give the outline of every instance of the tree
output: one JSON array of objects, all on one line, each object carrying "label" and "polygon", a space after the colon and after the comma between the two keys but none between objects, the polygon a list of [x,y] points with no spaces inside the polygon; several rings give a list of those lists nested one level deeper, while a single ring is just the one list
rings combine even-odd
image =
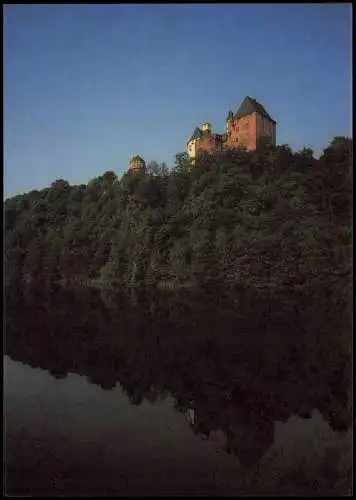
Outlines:
[{"label": "tree", "polygon": [[350,270],[352,199],[352,140],[342,137],[335,137],[319,159],[314,159],[312,149],[305,148],[295,153],[286,145],[249,151],[237,148],[200,154],[193,169],[186,153],[177,153],[173,169],[152,161],[145,170],[125,173],[119,181],[114,172],[108,171],[92,180],[87,185],[71,186],[63,179],[56,180],[50,187],[5,200],[5,249],[7,281],[39,278],[48,283],[64,280],[88,280],[97,278],[123,286],[159,283],[164,279],[176,284],[190,282],[192,275],[199,284],[217,280],[226,284],[242,283],[262,286],[309,283],[315,283],[339,275],[347,276]]},{"label": "tree", "polygon": [[182,152],[175,155],[175,166],[178,170],[183,169],[183,170],[189,168],[190,168],[190,161],[189,156],[186,152]]}]

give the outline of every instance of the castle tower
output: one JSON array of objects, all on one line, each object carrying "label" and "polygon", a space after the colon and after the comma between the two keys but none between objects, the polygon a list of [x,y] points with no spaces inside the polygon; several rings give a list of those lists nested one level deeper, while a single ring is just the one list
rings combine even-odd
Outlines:
[{"label": "castle tower", "polygon": [[214,151],[223,148],[224,136],[220,134],[216,134],[212,133],[212,128],[210,123],[206,122],[202,124],[201,128],[196,128],[193,134],[189,140],[187,144],[187,152],[192,164],[195,165],[196,163],[196,158],[199,152],[204,152],[213,153]]},{"label": "castle tower", "polygon": [[187,149],[188,155],[193,165],[195,164],[195,160],[197,152],[199,141],[202,136],[202,131],[200,128],[196,127],[191,137],[187,143]]},{"label": "castle tower", "polygon": [[207,134],[211,134],[211,124],[206,122],[202,126],[202,132]]},{"label": "castle tower", "polygon": [[144,160],[143,159],[143,158],[138,155],[135,155],[130,161],[129,166],[129,170],[135,172],[141,169],[145,169],[146,165]]},{"label": "castle tower", "polygon": [[230,112],[227,118],[227,136],[226,145],[229,147],[237,147],[241,145],[245,146],[247,150],[255,150],[260,144],[270,144],[275,146],[276,142],[276,122],[272,119],[263,106],[254,99],[247,96],[241,104],[235,115]]},{"label": "castle tower", "polygon": [[234,118],[233,112],[230,110],[226,119],[226,134],[227,140],[231,134],[232,125]]}]

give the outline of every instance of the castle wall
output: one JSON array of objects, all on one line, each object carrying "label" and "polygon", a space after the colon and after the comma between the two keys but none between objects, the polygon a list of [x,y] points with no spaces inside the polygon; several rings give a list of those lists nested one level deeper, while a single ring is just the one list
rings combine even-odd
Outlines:
[{"label": "castle wall", "polygon": [[231,120],[228,125],[228,138],[225,144],[229,147],[236,147],[240,145],[244,145],[248,150],[256,149],[257,127],[257,112],[252,114],[238,119]]},{"label": "castle wall", "polygon": [[194,139],[188,143],[188,154],[189,158],[193,159],[196,157],[197,147],[197,139]]},{"label": "castle wall", "polygon": [[258,114],[257,119],[257,136],[258,142],[263,142],[265,141],[269,144],[276,145],[276,128],[275,124],[266,118]]},{"label": "castle wall", "polygon": [[221,148],[222,146],[222,142],[216,138],[217,137],[213,134],[204,132],[202,136],[198,141],[197,146],[197,152],[200,151],[206,151],[210,153],[217,149]]},{"label": "castle wall", "polygon": [[203,150],[208,152],[212,152],[215,147],[215,142],[214,138],[211,134],[207,133],[204,132],[201,138],[199,139],[198,150]]},{"label": "castle wall", "polygon": [[257,113],[252,113],[254,114],[238,119],[239,135],[239,144],[243,144],[247,150],[252,150],[256,149],[257,133]]}]

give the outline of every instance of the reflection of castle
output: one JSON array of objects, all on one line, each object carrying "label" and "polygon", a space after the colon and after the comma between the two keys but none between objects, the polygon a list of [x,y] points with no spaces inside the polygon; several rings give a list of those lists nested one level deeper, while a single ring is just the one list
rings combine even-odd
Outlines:
[{"label": "reflection of castle", "polygon": [[254,422],[250,420],[243,422],[240,421],[231,425],[227,433],[227,451],[237,455],[241,464],[246,467],[250,467],[259,461],[267,451],[273,444],[274,440],[274,422],[271,420],[262,420]]},{"label": "reflection of castle", "polygon": [[216,443],[217,446],[224,449],[229,453],[237,455],[240,462],[243,467],[250,467],[258,462],[273,444],[274,438],[274,421],[271,419],[261,419],[257,420],[242,418],[236,423],[236,414],[234,419],[231,423],[227,417],[224,429],[224,424],[214,424],[208,422],[206,418],[195,409],[190,408],[186,410],[185,417],[194,433],[199,435],[204,439],[208,439]]},{"label": "reflection of castle", "polygon": [[[325,350],[323,365],[319,365],[318,352],[320,348],[319,330],[332,334],[341,321],[336,314],[335,322],[325,320],[320,313],[316,317],[322,321],[307,329],[308,324],[294,321],[296,333],[309,332],[302,340],[305,346],[296,353],[294,343],[284,335],[284,321],[281,338],[275,335],[279,330],[279,320],[264,326],[264,333],[268,341],[266,350],[261,343],[256,347],[236,338],[236,321],[224,322],[224,338],[219,339],[217,326],[222,317],[217,317],[206,296],[203,302],[167,301],[162,302],[164,295],[137,295],[139,307],[135,307],[120,294],[107,296],[106,308],[98,301],[93,313],[93,292],[79,296],[65,291],[51,296],[50,308],[44,309],[45,293],[35,291],[22,299],[10,294],[7,304],[6,353],[14,360],[47,370],[59,378],[70,372],[88,376],[90,382],[109,391],[119,383],[133,405],[138,405],[145,400],[158,403],[169,393],[177,402],[176,409],[185,415],[194,433],[205,439],[213,440],[227,451],[238,455],[241,463],[248,466],[259,461],[273,441],[273,421],[286,422],[291,414],[298,414],[303,418],[310,418],[313,409],[318,409],[333,430],[346,431],[352,424],[351,406],[348,402],[351,373],[350,357],[343,348],[340,352]],[[193,333],[198,316],[205,318],[208,325],[204,348],[198,348]],[[180,323],[161,322],[161,317],[173,309],[177,316],[184,314],[187,335],[182,342]],[[150,324],[152,316],[146,315],[153,296],[158,301],[154,328]],[[260,351],[265,353],[264,366],[258,361]],[[245,316],[253,309],[256,318],[258,309],[250,304]],[[28,335],[28,324],[37,335]],[[312,302],[304,314],[314,311]],[[67,305],[65,317],[63,313],[63,303]],[[293,363],[287,362],[293,354]],[[302,345],[299,337],[296,346]],[[253,320],[248,316],[248,325]],[[289,323],[292,316],[288,314]]]},{"label": "reflection of castle", "polygon": [[221,149],[225,147],[231,148],[240,146],[244,146],[248,150],[255,150],[260,144],[268,144],[276,146],[276,122],[272,119],[263,106],[254,99],[247,96],[243,101],[235,114],[231,110],[228,114],[226,121],[226,134],[215,134],[211,132],[211,125],[208,123],[204,123],[201,129],[197,127],[188,142],[187,147],[187,151],[190,158],[194,163],[196,156],[202,151],[210,152]]}]

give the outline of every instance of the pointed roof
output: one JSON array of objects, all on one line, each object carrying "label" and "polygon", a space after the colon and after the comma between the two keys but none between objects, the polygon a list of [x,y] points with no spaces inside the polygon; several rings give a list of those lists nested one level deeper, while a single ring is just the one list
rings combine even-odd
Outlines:
[{"label": "pointed roof", "polygon": [[130,160],[133,161],[137,161],[144,162],[143,158],[138,155],[136,155]]},{"label": "pointed roof", "polygon": [[136,155],[130,160],[129,165],[130,170],[138,170],[142,168],[143,170],[146,166],[146,164],[143,158],[138,155]]},{"label": "pointed roof", "polygon": [[202,137],[202,132],[200,128],[196,127],[194,131],[192,136],[191,137],[188,141],[188,143],[193,140]]},{"label": "pointed roof", "polygon": [[254,99],[248,96],[247,95],[241,104],[235,116],[235,117],[240,118],[251,114],[255,112],[256,112],[273,122],[276,123],[267,112],[263,106]]}]

